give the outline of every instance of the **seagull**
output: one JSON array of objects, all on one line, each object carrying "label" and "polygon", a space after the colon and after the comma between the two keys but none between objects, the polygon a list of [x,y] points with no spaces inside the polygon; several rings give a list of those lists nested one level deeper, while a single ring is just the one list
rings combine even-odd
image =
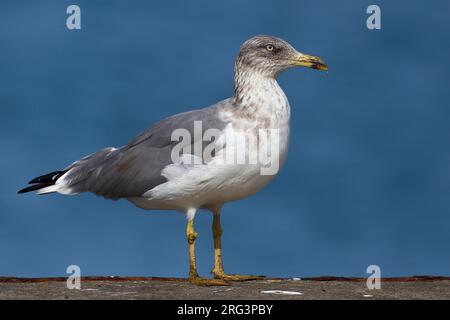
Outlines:
[{"label": "seagull", "polygon": [[[290,105],[286,96],[276,79],[281,72],[291,67],[300,66],[321,70],[328,70],[326,63],[321,58],[301,53],[284,40],[273,36],[259,35],[249,39],[241,45],[234,67],[234,95],[209,107],[177,114],[160,121],[133,139],[127,144],[118,148],[105,148],[74,162],[62,170],[55,171],[35,178],[29,182],[29,186],[17,192],[22,193],[34,191],[38,194],[58,193],[68,195],[90,192],[111,200],[126,199],[138,207],[148,210],[173,210],[185,213],[187,220],[186,233],[189,257],[189,281],[193,284],[205,286],[229,285],[230,281],[260,280],[262,276],[230,274],[225,273],[222,260],[221,228],[221,211],[225,203],[248,197],[259,191],[273,179],[286,158],[289,143],[290,121]],[[198,235],[194,228],[194,218],[198,209],[211,210],[213,217],[212,228],[214,247],[214,266],[211,279],[199,276],[196,265],[195,244]]]}]

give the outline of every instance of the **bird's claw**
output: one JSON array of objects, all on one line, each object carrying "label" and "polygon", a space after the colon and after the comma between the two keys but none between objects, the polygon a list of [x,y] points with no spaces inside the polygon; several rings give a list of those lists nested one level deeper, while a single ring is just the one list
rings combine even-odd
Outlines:
[{"label": "bird's claw", "polygon": [[244,281],[261,280],[265,279],[265,276],[257,275],[247,275],[231,274],[227,274],[220,272],[213,272],[214,278],[216,279],[220,279],[226,281]]},{"label": "bird's claw", "polygon": [[228,286],[229,284],[228,282],[223,279],[213,278],[214,279],[207,278],[203,278],[198,276],[194,276],[189,278],[189,282],[192,284],[200,286]]}]

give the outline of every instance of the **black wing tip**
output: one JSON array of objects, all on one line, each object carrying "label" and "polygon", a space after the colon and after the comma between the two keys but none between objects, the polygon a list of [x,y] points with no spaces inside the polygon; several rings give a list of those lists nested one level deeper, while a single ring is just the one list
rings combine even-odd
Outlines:
[{"label": "black wing tip", "polygon": [[29,180],[29,184],[34,184],[31,186],[29,186],[18,191],[17,193],[20,194],[38,190],[45,187],[52,185],[54,185],[57,180],[68,171],[66,170],[62,171],[55,171],[35,178],[30,181]]},{"label": "black wing tip", "polygon": [[29,188],[24,188],[22,189],[18,191],[17,190],[17,194],[22,194],[28,192],[27,189]]},{"label": "black wing tip", "polygon": [[55,183],[57,179],[63,175],[63,174],[68,171],[56,171],[49,173],[35,178],[30,181],[29,180],[29,184],[43,183]]},{"label": "black wing tip", "polygon": [[21,194],[33,191],[38,190],[44,187],[51,185],[52,184],[46,183],[44,184],[38,184],[24,188],[18,191],[18,192],[16,193]]}]

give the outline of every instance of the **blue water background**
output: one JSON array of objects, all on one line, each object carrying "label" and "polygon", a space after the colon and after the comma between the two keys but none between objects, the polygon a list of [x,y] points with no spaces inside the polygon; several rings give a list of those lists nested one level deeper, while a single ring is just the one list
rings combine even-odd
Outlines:
[{"label": "blue water background", "polygon": [[[289,157],[278,177],[265,189],[251,198],[226,205],[223,214],[225,267],[227,271],[275,276],[365,275],[367,265],[378,264],[384,276],[420,274],[450,274],[450,28],[449,24],[450,2],[375,1],[382,9],[382,30],[372,32],[366,28],[366,8],[372,1],[119,1],[79,1],[75,2],[82,9],[82,31],[68,31],[65,24],[68,1],[1,1],[0,6],[0,204],[0,275],[29,276],[64,276],[67,265],[78,264],[84,275],[186,276],[188,267],[184,217],[175,213],[142,211],[126,201],[113,202],[88,194],[71,197],[58,195],[43,196],[15,194],[32,177],[64,167],[76,159],[107,146],[121,146],[150,125],[167,116],[194,108],[207,106],[232,94],[233,65],[240,43],[257,34],[272,34],[286,39],[300,51],[320,56],[329,63],[329,73],[303,69],[290,70],[278,78],[292,105],[292,136]],[[208,275],[213,262],[210,214],[200,212],[196,219],[199,272]]]}]

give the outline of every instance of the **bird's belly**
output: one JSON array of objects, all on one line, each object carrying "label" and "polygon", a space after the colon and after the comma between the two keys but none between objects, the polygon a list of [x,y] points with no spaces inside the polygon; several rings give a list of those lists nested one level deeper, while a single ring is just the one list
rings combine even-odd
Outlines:
[{"label": "bird's belly", "polygon": [[237,165],[233,168],[229,168],[229,172],[224,172],[210,183],[215,186],[212,188],[207,188],[208,190],[204,195],[202,205],[209,205],[220,204],[248,197],[259,191],[273,179],[275,175],[262,175],[260,171],[261,167],[258,165]]},{"label": "bird's belly", "polygon": [[[227,165],[219,166],[211,171],[215,171],[213,181],[211,181],[212,188],[208,188],[209,192],[205,198],[207,204],[214,204],[227,202],[245,198],[254,194],[260,190],[270,182],[278,173],[286,158],[289,140],[289,130],[285,130],[282,134],[278,133],[276,146],[277,152],[272,153],[268,150],[257,150],[262,153],[258,155],[258,161],[254,163]],[[246,152],[250,153],[247,148]]]}]

